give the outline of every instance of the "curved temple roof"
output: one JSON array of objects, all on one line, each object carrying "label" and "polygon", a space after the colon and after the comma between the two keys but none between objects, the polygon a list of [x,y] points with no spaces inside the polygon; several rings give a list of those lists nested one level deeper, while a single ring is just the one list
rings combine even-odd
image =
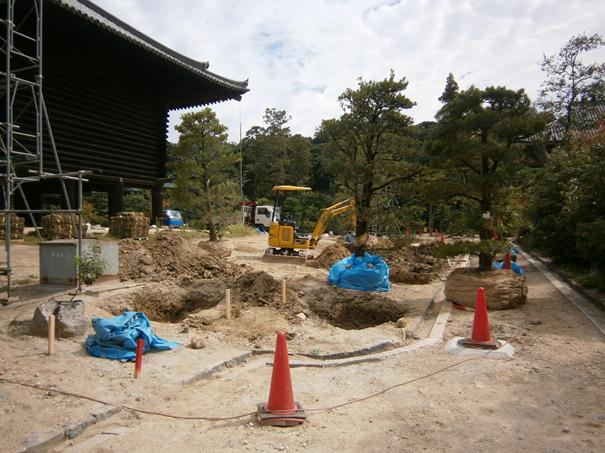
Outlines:
[{"label": "curved temple roof", "polygon": [[150,38],[91,2],[87,0],[50,0],[54,3],[72,11],[87,20],[136,45],[164,59],[193,73],[199,77],[236,92],[238,98],[248,91],[248,80],[242,81],[231,80],[208,71],[209,62],[199,62],[178,53]]}]

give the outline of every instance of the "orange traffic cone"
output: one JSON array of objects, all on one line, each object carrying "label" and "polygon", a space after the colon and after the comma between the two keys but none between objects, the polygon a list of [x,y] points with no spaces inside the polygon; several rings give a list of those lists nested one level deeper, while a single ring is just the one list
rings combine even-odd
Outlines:
[{"label": "orange traffic cone", "polygon": [[260,423],[265,425],[280,426],[291,426],[302,424],[306,418],[305,414],[300,404],[294,401],[292,388],[285,333],[280,331],[277,335],[276,347],[274,359],[269,399],[267,403],[259,403],[257,409],[257,418]]},{"label": "orange traffic cone", "polygon": [[477,291],[475,310],[472,330],[472,334],[470,339],[461,340],[460,344],[469,347],[475,347],[489,349],[496,349],[499,343],[491,338],[489,322],[487,310],[487,303],[484,288],[480,286]]}]

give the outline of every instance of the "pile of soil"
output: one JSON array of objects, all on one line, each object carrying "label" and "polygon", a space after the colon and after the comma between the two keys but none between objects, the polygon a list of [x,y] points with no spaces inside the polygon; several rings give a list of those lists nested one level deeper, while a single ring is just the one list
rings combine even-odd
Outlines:
[{"label": "pile of soil", "polygon": [[383,256],[390,267],[390,280],[394,283],[419,284],[427,284],[439,277],[439,273],[444,269],[446,261],[433,256],[433,252],[435,247],[434,243],[423,243],[416,246],[410,246],[398,249],[383,250]]},{"label": "pile of soil", "polygon": [[[377,254],[383,257],[390,267],[390,278],[393,283],[420,284],[427,284],[439,276],[445,265],[445,261],[434,257],[432,253],[435,247],[434,243],[424,243],[416,246],[394,247],[393,242],[386,238],[371,236],[369,242],[368,251],[373,254]],[[351,256],[352,252],[340,241],[327,247],[322,252],[316,259],[307,262],[307,266],[328,269],[339,260]]]},{"label": "pile of soil", "polygon": [[187,276],[207,279],[215,277],[225,278],[237,275],[242,271],[240,266],[222,257],[209,253],[206,249],[200,248],[181,237],[177,232],[170,230],[160,232],[146,240],[125,239],[120,242],[120,263],[119,276],[121,280],[159,281],[177,277]]},{"label": "pile of soil", "polygon": [[230,286],[232,290],[235,303],[241,307],[250,306],[268,306],[278,305],[280,298],[280,287],[281,283],[269,274],[263,271],[245,273],[233,281]]},{"label": "pile of soil", "polygon": [[328,246],[314,259],[308,261],[305,265],[315,268],[322,268],[329,269],[333,264],[342,259],[349,257],[352,253],[341,240]]}]

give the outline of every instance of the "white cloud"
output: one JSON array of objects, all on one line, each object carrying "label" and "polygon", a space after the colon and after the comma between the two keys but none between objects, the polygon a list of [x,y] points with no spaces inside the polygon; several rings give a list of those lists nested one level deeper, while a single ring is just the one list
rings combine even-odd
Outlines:
[{"label": "white cloud", "polygon": [[[505,85],[511,88],[525,88],[533,99],[544,77],[539,67],[542,55],[555,53],[571,36],[582,32],[603,33],[604,2],[597,0],[399,0],[370,1],[358,0],[253,1],[175,0],[95,0],[97,4],[154,39],[192,58],[210,62],[210,69],[218,74],[235,79],[249,79],[250,92],[244,96],[242,103],[228,102],[213,106],[222,122],[229,126],[231,140],[238,140],[240,106],[244,133],[250,126],[261,124],[265,107],[284,109],[292,118],[290,125],[293,132],[311,136],[321,120],[340,115],[337,96],[349,87],[354,87],[359,76],[369,79],[383,79],[392,67],[398,76],[405,76],[409,81],[408,96],[418,104],[409,113],[417,121],[431,120],[440,106],[438,99],[449,71],[454,74],[463,89],[471,85]],[[171,141],[177,140],[173,127],[181,112],[171,114]],[[599,52],[592,57],[604,59],[605,52]]]}]

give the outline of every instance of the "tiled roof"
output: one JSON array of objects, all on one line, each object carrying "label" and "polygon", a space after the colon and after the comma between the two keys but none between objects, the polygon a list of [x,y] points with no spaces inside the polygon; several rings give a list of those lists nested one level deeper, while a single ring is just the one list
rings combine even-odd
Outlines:
[{"label": "tiled roof", "polygon": [[[574,132],[588,138],[597,134],[605,119],[605,104],[596,104],[576,109],[578,110],[574,117],[574,124],[573,128]],[[530,137],[529,141],[539,141],[545,143],[559,143],[564,141],[566,130],[565,125],[562,119],[557,119],[548,124],[543,131]]]},{"label": "tiled roof", "polygon": [[235,90],[242,94],[248,91],[248,81],[236,81],[218,75],[208,71],[209,62],[199,62],[178,53],[150,38],[91,2],[87,0],[51,0],[56,4],[70,10],[83,18],[140,47],[164,59],[169,62],[184,68],[205,79],[230,89]]}]

